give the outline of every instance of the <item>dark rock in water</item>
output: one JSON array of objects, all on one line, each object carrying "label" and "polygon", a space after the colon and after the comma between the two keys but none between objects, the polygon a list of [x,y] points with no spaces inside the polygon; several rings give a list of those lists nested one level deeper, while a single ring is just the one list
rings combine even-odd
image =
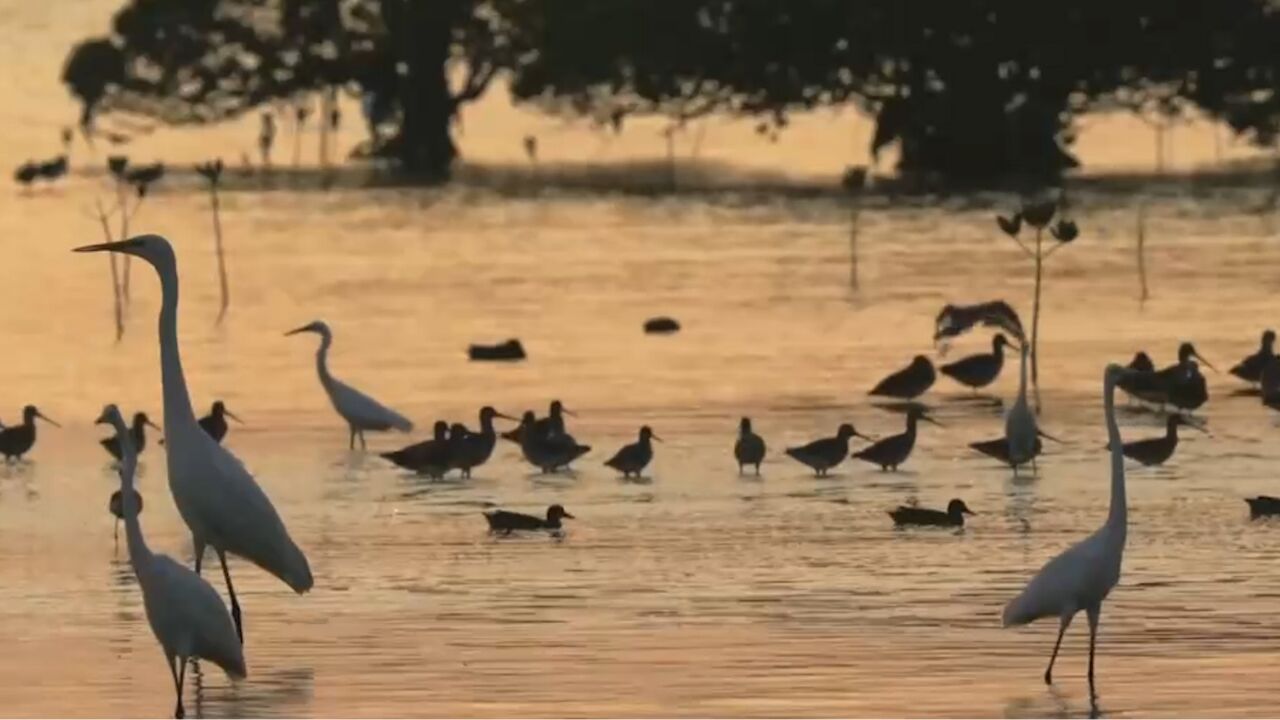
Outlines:
[{"label": "dark rock in water", "polygon": [[513,338],[501,343],[490,345],[471,344],[468,351],[470,361],[517,361],[526,359],[527,355],[520,341]]},{"label": "dark rock in water", "polygon": [[674,319],[666,316],[652,318],[646,321],[644,325],[644,331],[648,334],[668,334],[680,331],[680,324]]}]

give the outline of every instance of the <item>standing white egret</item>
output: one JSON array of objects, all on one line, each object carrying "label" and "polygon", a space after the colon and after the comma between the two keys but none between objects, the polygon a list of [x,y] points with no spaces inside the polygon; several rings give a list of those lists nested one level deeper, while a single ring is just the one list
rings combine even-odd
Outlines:
[{"label": "standing white egret", "polygon": [[1027,401],[1027,386],[1028,346],[1024,343],[1021,349],[1018,395],[1013,405],[1008,412],[1005,419],[1005,432],[1009,455],[1008,462],[1013,466],[1016,475],[1018,466],[1034,459],[1037,453],[1038,428],[1036,418]]},{"label": "standing white egret", "polygon": [[408,432],[414,428],[409,420],[363,393],[333,377],[328,370],[327,357],[332,341],[332,332],[324,321],[315,321],[306,325],[287,332],[286,336],[307,332],[312,332],[321,336],[321,342],[316,355],[316,365],[320,382],[335,409],[349,425],[350,431],[349,449],[354,449],[357,435],[362,449],[366,447],[364,431],[386,431],[392,429]]},{"label": "standing white egret", "polygon": [[139,507],[133,485],[137,458],[131,435],[115,405],[107,405],[96,422],[113,425],[121,452],[119,471],[123,512],[129,557],[142,594],[148,622],[165,655],[175,686],[176,697],[175,718],[183,718],[185,714],[182,697],[186,666],[189,659],[198,658],[213,662],[234,678],[245,678],[246,670],[242,647],[225,604],[207,581],[166,555],[152,553],[146,544],[138,517]]},{"label": "standing white egret", "polygon": [[1023,591],[1004,608],[1002,620],[1005,627],[1026,624],[1043,617],[1058,616],[1060,629],[1044,679],[1047,685],[1052,682],[1052,671],[1062,639],[1075,614],[1082,609],[1086,612],[1090,628],[1089,683],[1093,687],[1096,638],[1102,603],[1119,580],[1127,530],[1127,514],[1123,446],[1115,415],[1114,392],[1117,383],[1129,370],[1112,363],[1104,372],[1104,412],[1110,447],[1111,473],[1111,494],[1109,515],[1101,528],[1046,563]]},{"label": "standing white egret", "polygon": [[243,640],[241,614],[227,564],[226,553],[241,556],[281,579],[299,594],[309,591],[314,583],[306,557],[291,538],[270,500],[237,458],[211,438],[196,421],[183,372],[177,337],[177,313],[180,286],[175,255],[169,241],[158,235],[142,235],[121,241],[76,248],[78,252],[112,251],[145,259],[156,271],[161,285],[162,303],[158,323],[169,487],[181,516],[192,533],[196,573],[199,574],[206,546],[213,546],[218,556],[227,586],[237,632]]}]

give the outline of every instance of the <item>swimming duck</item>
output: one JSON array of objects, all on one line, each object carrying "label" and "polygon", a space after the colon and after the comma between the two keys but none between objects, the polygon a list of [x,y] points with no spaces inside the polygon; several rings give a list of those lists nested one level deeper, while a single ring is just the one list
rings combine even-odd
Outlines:
[{"label": "swimming duck", "polygon": [[766,446],[763,438],[753,432],[751,421],[748,417],[743,417],[740,422],[738,438],[734,446],[734,455],[739,467],[739,473],[742,474],[744,466],[754,465],[756,475],[760,475],[760,466],[766,454]]},{"label": "swimming duck", "polygon": [[545,519],[536,516],[502,510],[494,510],[483,513],[489,525],[490,532],[508,535],[514,531],[529,531],[546,530],[557,531],[562,528],[561,519],[575,519],[573,515],[569,513],[559,504],[555,504],[548,507]]},{"label": "swimming duck", "polygon": [[613,457],[603,464],[613,468],[623,473],[624,478],[634,475],[637,479],[643,470],[651,461],[653,457],[653,451],[651,440],[661,441],[661,438],[654,434],[650,427],[646,425],[640,428],[637,442],[626,445],[617,451]]},{"label": "swimming duck", "polygon": [[[137,412],[134,417],[130,432],[135,452],[140,455],[146,446],[145,427],[149,426],[159,431],[159,427],[152,423],[144,412]],[[115,460],[119,461],[122,455],[117,436],[113,435],[107,438],[100,440],[100,444]]]},{"label": "swimming duck", "polygon": [[6,460],[19,459],[32,448],[36,440],[35,418],[40,418],[56,427],[60,425],[40,412],[34,405],[26,405],[23,410],[22,415],[23,419],[21,424],[0,429],[0,452]]},{"label": "swimming duck", "polygon": [[975,515],[961,499],[952,499],[948,504],[946,512],[942,511],[908,506],[900,506],[896,509],[888,512],[897,526],[913,525],[924,526],[963,527],[965,515]]},{"label": "swimming duck", "polygon": [[839,426],[836,436],[819,439],[802,446],[787,448],[784,453],[814,470],[815,476],[825,476],[831,468],[840,464],[849,454],[848,448],[850,439],[857,436],[871,441],[873,439],[858,432],[852,424],[844,423]]},{"label": "swimming duck", "polygon": [[1002,370],[1004,362],[1003,348],[1012,346],[1003,334],[998,333],[993,337],[991,353],[974,354],[951,363],[938,367],[939,372],[952,378],[976,391],[994,382]]},{"label": "swimming duck", "polygon": [[852,457],[880,466],[882,470],[897,470],[898,466],[910,456],[916,440],[918,421],[922,420],[937,425],[941,424],[928,415],[923,407],[913,405],[907,412],[905,432],[884,438],[852,454]]},{"label": "swimming duck", "polygon": [[1251,519],[1256,519],[1262,517],[1268,517],[1280,515],[1280,498],[1262,495],[1254,498],[1246,498],[1246,502],[1250,509]]},{"label": "swimming duck", "polygon": [[881,380],[868,394],[909,400],[913,399],[927,391],[936,380],[936,374],[932,362],[926,357],[918,354],[907,367],[888,376]]}]

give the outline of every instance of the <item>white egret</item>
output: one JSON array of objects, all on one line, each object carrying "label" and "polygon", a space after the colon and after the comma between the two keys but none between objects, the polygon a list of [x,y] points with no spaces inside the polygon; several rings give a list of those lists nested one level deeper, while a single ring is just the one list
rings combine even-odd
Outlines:
[{"label": "white egret", "polygon": [[1047,685],[1052,682],[1052,671],[1062,639],[1075,614],[1082,609],[1086,612],[1090,628],[1089,683],[1093,685],[1096,638],[1102,603],[1119,580],[1127,530],[1127,514],[1123,446],[1115,415],[1114,398],[1116,384],[1129,370],[1112,363],[1104,372],[1104,411],[1110,448],[1111,492],[1109,516],[1101,528],[1046,563],[1021,593],[1004,608],[1002,620],[1005,627],[1026,624],[1043,617],[1059,617],[1060,629],[1044,679]]},{"label": "white egret", "polygon": [[363,393],[333,377],[328,370],[327,357],[332,341],[332,332],[324,321],[315,321],[306,325],[287,332],[286,336],[307,332],[312,332],[321,336],[321,342],[316,355],[316,365],[320,382],[335,409],[349,425],[350,431],[349,448],[354,449],[357,435],[362,449],[366,447],[364,431],[386,431],[392,429],[409,432],[414,428],[409,420]]},{"label": "white egret", "polygon": [[1019,387],[1016,400],[1006,415],[1005,422],[1005,433],[1009,456],[1008,463],[1013,466],[1016,475],[1018,466],[1033,460],[1038,452],[1037,446],[1039,433],[1036,418],[1027,401],[1027,388],[1028,346],[1023,342],[1020,355]]},{"label": "white egret", "polygon": [[242,647],[225,604],[210,584],[195,573],[166,555],[152,553],[146,544],[138,517],[139,506],[133,484],[137,460],[130,433],[116,406],[107,404],[97,422],[113,425],[121,452],[119,471],[123,512],[129,557],[142,594],[148,622],[165,655],[174,682],[176,695],[175,718],[183,718],[185,714],[182,697],[186,666],[189,659],[198,658],[213,662],[234,678],[245,678],[246,670]]},{"label": "white egret", "polygon": [[206,546],[213,546],[221,563],[238,635],[243,638],[241,614],[227,564],[226,553],[242,556],[280,579],[300,594],[312,589],[313,579],[306,557],[292,539],[268,497],[236,457],[210,437],[196,421],[183,372],[177,336],[177,316],[179,281],[175,255],[169,241],[158,235],[141,235],[123,241],[79,247],[78,252],[112,251],[139,257],[155,268],[161,285],[162,301],[158,324],[169,486],[180,514],[192,534],[196,573],[199,574]]}]

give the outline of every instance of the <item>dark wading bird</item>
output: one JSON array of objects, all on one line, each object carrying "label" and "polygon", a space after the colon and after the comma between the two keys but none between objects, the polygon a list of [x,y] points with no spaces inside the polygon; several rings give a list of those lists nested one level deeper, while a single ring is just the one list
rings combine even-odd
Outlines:
[{"label": "dark wading bird", "polygon": [[766,445],[764,439],[752,431],[752,424],[749,418],[743,417],[740,422],[738,437],[734,446],[734,455],[739,467],[739,473],[742,474],[745,466],[753,464],[757,477],[760,473],[760,466],[766,454]]},{"label": "dark wading bird", "polygon": [[927,509],[910,506],[900,506],[896,509],[888,512],[897,526],[910,526],[964,527],[964,515],[975,515],[961,499],[952,499],[948,504],[946,511]]},{"label": "dark wading bird", "polygon": [[542,436],[547,437],[565,434],[567,431],[564,416],[576,417],[575,413],[564,407],[563,403],[558,399],[552,401],[549,406],[549,413],[547,417],[536,420],[533,425],[534,432]]},{"label": "dark wading bird", "polygon": [[21,459],[33,446],[36,440],[35,419],[39,418],[59,428],[60,425],[40,412],[34,405],[28,405],[23,408],[22,415],[22,423],[15,426],[7,426],[0,430],[0,452],[5,458],[6,462],[16,459]]},{"label": "dark wading bird", "polygon": [[[159,431],[159,427],[152,423],[144,412],[139,412],[134,415],[130,431],[132,443],[136,454],[141,454],[146,446],[145,428],[149,426]],[[117,438],[113,435],[100,441],[101,446],[118,462],[121,458],[121,449]]]},{"label": "dark wading bird", "polygon": [[199,419],[197,424],[213,439],[220,444],[229,429],[226,421],[228,417],[243,425],[243,421],[227,409],[223,401],[219,400],[213,403],[210,414]]},{"label": "dark wading bird", "polygon": [[1043,451],[1042,434],[1035,439],[1032,456],[1016,464],[1011,459],[1008,441],[1003,437],[985,441],[970,443],[969,447],[984,455],[994,458],[1015,469],[1020,465],[1033,460]]},{"label": "dark wading bird", "polygon": [[1274,343],[1277,336],[1273,330],[1267,329],[1262,333],[1260,346],[1259,350],[1243,359],[1229,370],[1230,374],[1242,380],[1252,383],[1260,383],[1262,379],[1263,369],[1270,363],[1274,361]]},{"label": "dark wading bird", "polygon": [[[110,495],[108,510],[116,519],[113,537],[118,541],[118,532],[120,523],[124,518],[123,498],[122,491],[116,490]],[[143,510],[143,498],[136,490],[132,490],[132,494],[135,504],[136,512],[140,514]]]},{"label": "dark wading bird", "polygon": [[483,513],[488,523],[490,533],[508,535],[515,531],[538,531],[542,530],[559,531],[562,527],[561,519],[575,519],[573,515],[569,513],[559,504],[555,504],[548,507],[545,519],[537,516],[501,510],[494,510]]},{"label": "dark wading bird", "polygon": [[940,311],[935,320],[935,342],[955,337],[966,332],[976,326],[991,326],[1004,330],[1021,343],[1025,343],[1025,334],[1018,315],[1008,303],[998,300],[966,306],[947,305]]},{"label": "dark wading bird", "polygon": [[1138,373],[1126,376],[1122,389],[1141,400],[1162,406],[1170,404],[1185,410],[1195,410],[1207,402],[1208,396],[1206,383],[1193,359],[1197,359],[1208,367],[1214,369],[1198,352],[1192,343],[1184,342],[1179,346],[1177,363],[1152,372]]},{"label": "dark wading bird", "polygon": [[1251,520],[1266,517],[1280,516],[1280,498],[1262,495],[1252,498],[1246,498],[1245,500],[1250,509]]},{"label": "dark wading bird", "polygon": [[1012,346],[1001,332],[993,337],[991,353],[975,354],[938,367],[939,372],[976,391],[989,385],[996,380],[1002,370],[1004,362],[1003,348]]},{"label": "dark wading bird", "polygon": [[[1163,464],[1171,457],[1179,443],[1179,439],[1177,430],[1178,426],[1186,426],[1207,434],[1203,428],[1189,421],[1180,414],[1172,414],[1168,417],[1165,435],[1128,442],[1123,444],[1123,454],[1127,457],[1140,463],[1145,466],[1157,466]],[[1109,445],[1106,449],[1110,450]]]},{"label": "dark wading bird", "polygon": [[382,457],[402,468],[436,479],[442,478],[450,468],[452,453],[448,422],[438,420],[433,427],[433,438],[409,445],[399,450],[381,453]]},{"label": "dark wading bird", "polygon": [[173,679],[176,697],[174,716],[182,719],[185,715],[182,698],[186,667],[189,660],[202,659],[210,661],[232,677],[243,678],[246,674],[242,645],[233,620],[221,598],[208,582],[191,570],[163,554],[153,554],[147,546],[137,515],[141,508],[132,501],[137,495],[133,486],[137,455],[131,449],[130,434],[117,408],[109,404],[97,422],[111,424],[115,429],[123,454],[119,470],[121,488],[117,495],[130,500],[122,509],[124,518],[129,559],[142,594],[148,623],[163,651]]},{"label": "dark wading bird", "polygon": [[856,436],[871,441],[871,438],[858,432],[852,424],[844,423],[839,426],[836,436],[819,439],[802,446],[786,448],[786,454],[812,469],[816,476],[825,476],[831,468],[840,464],[849,454],[849,441]]},{"label": "dark wading bird", "polygon": [[1127,534],[1127,503],[1121,438],[1115,412],[1114,393],[1118,380],[1131,371],[1112,363],[1104,372],[1104,412],[1110,449],[1110,508],[1106,521],[1098,530],[1048,561],[1030,581],[1022,592],[1005,606],[1002,615],[1003,627],[1024,625],[1046,617],[1056,617],[1059,622],[1059,632],[1044,678],[1046,684],[1052,684],[1052,672],[1062,639],[1074,616],[1081,610],[1086,611],[1090,632],[1088,681],[1092,692],[1094,681],[1094,661],[1097,632],[1103,602],[1120,579],[1123,553]]},{"label": "dark wading bird", "polygon": [[932,362],[926,357],[922,355],[916,355],[907,367],[892,374],[883,379],[870,391],[869,395],[884,396],[907,400],[912,400],[927,391],[936,380],[936,374]]},{"label": "dark wading bird", "polygon": [[452,467],[461,470],[463,478],[470,478],[472,469],[486,463],[490,458],[496,444],[497,436],[493,421],[496,417],[515,421],[517,419],[502,413],[490,406],[484,406],[479,413],[480,432],[471,432],[463,426],[459,426],[460,433],[450,433],[450,462]]},{"label": "dark wading bird", "polygon": [[640,428],[637,442],[623,446],[608,460],[603,464],[623,473],[624,478],[631,476],[639,477],[644,468],[652,461],[653,455],[652,440],[663,441],[647,425]]},{"label": "dark wading bird", "polygon": [[591,446],[578,444],[571,434],[564,431],[564,425],[561,413],[569,413],[556,400],[552,405],[550,416],[539,421],[532,411],[526,411],[522,417],[520,426],[513,430],[503,433],[503,437],[519,443],[524,459],[545,473],[550,473],[569,466],[574,461],[591,450]]},{"label": "dark wading bird", "polygon": [[922,420],[937,425],[942,425],[927,414],[924,408],[919,406],[912,406],[908,410],[906,418],[906,429],[903,433],[886,437],[852,454],[853,458],[860,459],[880,467],[883,471],[894,470],[910,456],[916,440],[918,421]]}]

